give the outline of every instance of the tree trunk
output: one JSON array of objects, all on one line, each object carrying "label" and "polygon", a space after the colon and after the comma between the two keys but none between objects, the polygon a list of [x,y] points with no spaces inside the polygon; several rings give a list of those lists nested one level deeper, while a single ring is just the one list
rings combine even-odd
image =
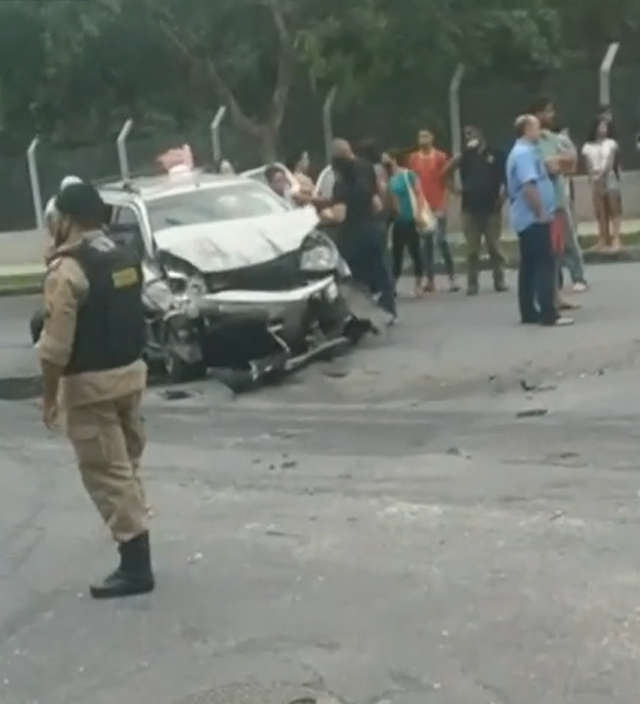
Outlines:
[{"label": "tree trunk", "polygon": [[278,130],[268,126],[264,126],[260,131],[258,139],[258,147],[260,156],[264,163],[274,163],[277,159]]}]

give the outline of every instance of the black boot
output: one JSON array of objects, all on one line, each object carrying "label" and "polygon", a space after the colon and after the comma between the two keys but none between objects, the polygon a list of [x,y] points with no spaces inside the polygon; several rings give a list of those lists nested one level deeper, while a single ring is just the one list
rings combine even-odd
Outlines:
[{"label": "black boot", "polygon": [[120,566],[101,583],[90,587],[91,596],[96,599],[109,599],[144,594],[154,591],[155,583],[151,565],[149,533],[145,532],[131,540],[119,545],[120,559]]}]

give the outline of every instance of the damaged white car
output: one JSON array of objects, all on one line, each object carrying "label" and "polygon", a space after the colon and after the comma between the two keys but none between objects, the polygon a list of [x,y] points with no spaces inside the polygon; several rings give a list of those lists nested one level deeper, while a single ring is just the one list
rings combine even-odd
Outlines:
[{"label": "damaged white car", "polygon": [[369,296],[352,282],[350,273],[331,239],[316,229],[318,219],[314,209],[293,209],[263,184],[240,176],[222,176],[193,171],[186,173],[143,178],[101,186],[100,192],[108,209],[108,227],[114,237],[136,247],[144,258],[145,284],[144,297],[147,314],[147,362],[161,367],[174,382],[203,378],[209,369],[237,392],[267,379],[299,368],[314,358],[331,356],[384,325],[384,316]]}]

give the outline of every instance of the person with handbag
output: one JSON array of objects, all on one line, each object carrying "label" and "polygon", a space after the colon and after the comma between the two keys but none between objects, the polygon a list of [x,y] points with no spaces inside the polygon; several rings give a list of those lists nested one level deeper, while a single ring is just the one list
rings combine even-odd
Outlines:
[{"label": "person with handbag", "polygon": [[383,156],[383,164],[389,175],[388,187],[393,220],[392,229],[392,254],[394,278],[397,282],[403,271],[405,249],[408,250],[412,261],[415,280],[415,295],[420,298],[425,288],[424,267],[421,244],[421,232],[433,231],[435,227],[435,220],[423,195],[419,180],[415,173],[400,166],[397,154],[388,153]]}]

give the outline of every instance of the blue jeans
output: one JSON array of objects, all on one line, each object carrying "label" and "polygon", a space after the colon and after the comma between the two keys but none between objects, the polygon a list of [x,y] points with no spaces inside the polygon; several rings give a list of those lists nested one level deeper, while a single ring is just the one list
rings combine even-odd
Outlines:
[{"label": "blue jeans", "polygon": [[565,222],[565,248],[560,263],[561,267],[566,267],[569,271],[570,276],[573,283],[586,283],[583,257],[573,216],[569,209],[563,210]]},{"label": "blue jeans", "polygon": [[436,219],[437,223],[435,232],[423,235],[423,261],[427,278],[429,281],[433,281],[435,274],[435,246],[437,246],[441,254],[443,260],[445,271],[450,278],[454,278],[454,266],[449,243],[447,237],[447,220],[445,215],[439,215]]},{"label": "blue jeans", "polygon": [[554,325],[558,317],[554,299],[557,271],[557,259],[553,252],[550,227],[550,223],[535,223],[518,233],[519,252],[520,256],[518,283],[518,300],[522,323],[540,323],[544,325]]}]

